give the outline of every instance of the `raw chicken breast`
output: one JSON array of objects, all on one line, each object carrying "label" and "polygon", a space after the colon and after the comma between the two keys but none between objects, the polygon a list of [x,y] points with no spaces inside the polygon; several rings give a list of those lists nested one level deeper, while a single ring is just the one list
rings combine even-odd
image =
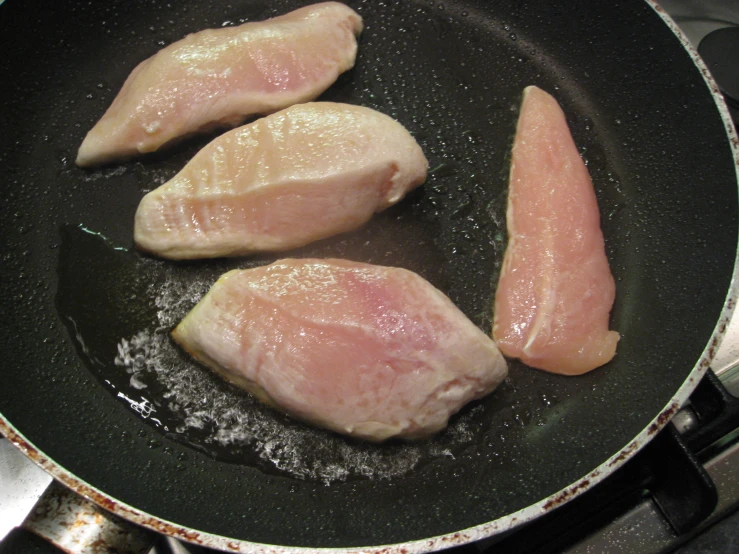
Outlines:
[{"label": "raw chicken breast", "polygon": [[262,401],[306,421],[345,434],[374,441],[396,437],[417,438],[426,436],[445,428],[449,417],[469,401],[490,393],[507,375],[507,366],[492,340],[466,318],[446,296],[412,271],[341,260],[287,259],[255,269],[232,271],[224,274],[172,333],[173,338],[193,356],[235,384],[251,392]]},{"label": "raw chicken breast", "polygon": [[387,116],[368,108],[332,103],[309,103],[292,107],[222,135],[204,148],[172,179],[142,199],[135,218],[135,242],[140,249],[168,258],[183,259],[241,255],[262,251],[281,251],[357,228],[367,222],[373,214],[392,205],[425,180],[428,164],[418,144],[402,126]]},{"label": "raw chicken breast", "polygon": [[590,177],[571,136],[564,114],[554,98],[536,87],[527,87],[524,92],[512,154],[507,213],[507,223],[509,238],[495,300],[493,336],[501,351],[507,356],[521,359],[527,365],[552,372],[569,375],[582,374],[606,363],[614,356],[620,334],[609,330],[609,315],[615,298],[615,284],[606,257],[597,201]]},{"label": "raw chicken breast", "polygon": [[200,31],[168,46],[135,68],[108,110],[88,134],[80,147],[76,163],[81,166],[90,166],[153,151],[179,137],[218,126],[235,126],[250,115],[271,113],[294,104],[314,99],[331,85],[341,73],[353,67],[357,50],[356,36],[363,30],[361,17],[345,5],[333,1],[302,8],[285,15],[262,22],[246,23],[240,26]]}]

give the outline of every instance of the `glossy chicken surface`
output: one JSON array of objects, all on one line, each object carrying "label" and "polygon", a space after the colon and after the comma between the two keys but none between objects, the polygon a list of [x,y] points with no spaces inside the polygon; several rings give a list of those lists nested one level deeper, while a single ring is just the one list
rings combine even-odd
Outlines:
[{"label": "glossy chicken surface", "polygon": [[507,223],[509,238],[495,300],[493,336],[502,353],[536,368],[567,375],[582,374],[606,363],[615,355],[619,334],[609,330],[609,317],[615,296],[615,284],[606,256],[597,200],[590,176],[573,140],[563,112],[554,97],[535,87],[525,89],[513,147],[508,196]]},{"label": "glossy chicken surface", "polygon": [[333,1],[305,7],[262,22],[249,22],[239,26],[205,30],[188,36],[168,46],[140,64],[133,70],[110,107],[85,138],[79,150],[76,163],[81,166],[92,166],[154,151],[180,137],[221,126],[236,126],[249,115],[268,114],[292,105],[314,99],[329,87],[341,73],[353,67],[357,51],[357,38],[363,27],[361,17],[345,5]]},{"label": "glossy chicken surface", "polygon": [[204,147],[173,179],[143,197],[136,214],[134,238],[138,248],[166,258],[181,259],[243,255],[263,251],[282,251],[360,227],[375,213],[396,203],[425,180],[428,164],[420,147],[404,127],[386,115],[364,107],[322,102],[297,105],[222,135]]},{"label": "glossy chicken surface", "polygon": [[391,437],[420,438],[444,429],[450,416],[471,400],[489,394],[507,375],[506,364],[492,340],[461,313],[445,295],[412,271],[335,259],[287,259],[255,269],[232,271],[223,275],[173,332],[173,339],[194,357],[230,381],[256,395],[261,400],[302,420],[351,436],[379,442]]}]

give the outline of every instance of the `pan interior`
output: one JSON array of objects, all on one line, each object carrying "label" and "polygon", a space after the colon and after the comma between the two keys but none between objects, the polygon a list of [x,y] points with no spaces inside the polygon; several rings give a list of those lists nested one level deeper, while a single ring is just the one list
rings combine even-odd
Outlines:
[{"label": "pan interior", "polygon": [[358,231],[284,254],[295,257],[340,257],[412,269],[444,291],[473,321],[489,332],[493,292],[504,245],[508,157],[522,89],[533,83],[557,96],[597,189],[608,253],[618,288],[611,326],[623,335],[617,356],[610,365],[579,378],[557,377],[511,362],[509,379],[492,395],[466,408],[439,437],[413,444],[368,445],[304,426],[259,405],[190,362],[168,343],[167,332],[224,270],[270,263],[276,256],[172,264],[132,252],[132,217],[142,195],[174,175],[214,134],[143,159],[87,172],[73,165],[77,147],[137,63],[188,32],[274,16],[305,4],[283,0],[274,2],[142,4],[111,1],[84,5],[9,3],[1,7],[2,47],[0,98],[7,120],[0,141],[0,166],[8,198],[1,209],[4,242],[2,305],[7,327],[0,343],[4,357],[0,411],[34,444],[79,477],[116,498],[163,519],[216,534],[263,543],[302,546],[359,546],[396,543],[455,531],[508,515],[564,488],[618,452],[658,414],[690,374],[716,325],[731,277],[737,236],[736,180],[722,123],[701,77],[676,39],[647,5],[636,1],[585,4],[566,11],[546,2],[349,2],[366,19],[357,64],[320,98],[365,105],[391,115],[407,127],[422,146],[432,169],[426,185]]}]

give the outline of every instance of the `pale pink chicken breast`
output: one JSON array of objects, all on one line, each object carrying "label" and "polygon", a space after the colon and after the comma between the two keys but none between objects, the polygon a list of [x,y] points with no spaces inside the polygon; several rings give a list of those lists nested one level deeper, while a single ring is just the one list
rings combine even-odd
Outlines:
[{"label": "pale pink chicken breast", "polygon": [[315,99],[333,83],[341,73],[353,67],[357,50],[356,36],[362,32],[362,18],[347,6],[336,2],[326,2],[302,8],[282,16],[260,22],[250,22],[239,26],[200,31],[168,46],[136,67],[107,111],[85,138],[79,150],[76,163],[81,166],[90,166],[153,151],[179,137],[215,127],[238,125],[249,115],[268,114],[291,105]]},{"label": "pale pink chicken breast", "polygon": [[490,393],[507,375],[506,363],[491,339],[462,314],[445,295],[412,271],[341,260],[287,259],[255,269],[231,271],[222,276],[172,333],[173,339],[194,357],[236,385],[245,388],[262,401],[303,420],[351,436],[380,442],[391,437],[416,438],[427,436],[444,428],[450,416],[470,401]]},{"label": "pale pink chicken breast", "polygon": [[536,87],[527,87],[524,92],[512,153],[507,211],[508,243],[495,299],[493,337],[505,356],[520,359],[529,366],[566,375],[582,374],[606,363],[615,355],[619,334],[609,330],[609,316],[615,297],[615,284],[607,261],[597,202],[591,179],[574,143],[563,112],[554,98]]},{"label": "pale pink chicken breast", "polygon": [[134,234],[136,245],[141,249],[170,259],[184,259],[242,255],[262,251],[279,251],[304,245],[316,240],[358,228],[369,220],[373,214],[396,203],[425,180],[428,164],[420,147],[404,127],[389,117],[368,108],[334,103],[309,103],[294,106],[222,135],[205,147],[173,179],[143,197],[136,214]]}]

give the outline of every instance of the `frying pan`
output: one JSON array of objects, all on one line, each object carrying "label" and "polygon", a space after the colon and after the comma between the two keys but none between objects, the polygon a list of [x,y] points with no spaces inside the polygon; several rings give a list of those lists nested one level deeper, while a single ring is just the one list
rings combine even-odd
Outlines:
[{"label": "frying pan", "polygon": [[595,183],[609,259],[618,285],[611,326],[622,335],[617,357],[606,366],[576,379],[552,375],[511,362],[509,379],[490,396],[465,408],[438,437],[414,444],[367,445],[304,426],[255,403],[245,394],[224,385],[170,346],[167,332],[223,270],[269,263],[278,256],[170,264],[132,251],[133,213],[143,194],[172,176],[214,134],[146,158],[85,172],[73,166],[76,149],[136,63],[189,32],[270,17],[306,4],[300,1],[46,3],[10,1],[0,7],[0,100],[3,114],[0,161],[5,200],[0,207],[3,243],[0,413],[3,432],[59,480],[125,518],[182,538],[229,550],[295,550],[302,548],[432,550],[500,533],[559,505],[601,480],[642,447],[669,419],[699,380],[719,342],[737,295],[732,285],[737,239],[736,135],[705,71],[665,23],[657,5],[641,2],[460,1],[349,2],[366,20],[356,65],[321,98],[367,105],[394,116],[417,137],[433,169],[425,186],[360,230],[291,252],[291,256],[335,256],[414,269],[444,291],[473,321],[489,332],[494,288],[505,242],[505,198],[509,150],[522,88],[534,83],[558,97]]}]

